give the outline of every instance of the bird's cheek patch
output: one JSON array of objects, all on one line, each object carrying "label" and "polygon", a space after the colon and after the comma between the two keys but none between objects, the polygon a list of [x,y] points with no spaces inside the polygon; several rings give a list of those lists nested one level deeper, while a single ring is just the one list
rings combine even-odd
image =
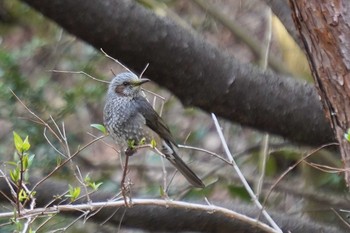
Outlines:
[{"label": "bird's cheek patch", "polygon": [[124,92],[124,87],[122,85],[118,85],[115,89],[115,93],[119,94],[120,95],[125,95]]}]

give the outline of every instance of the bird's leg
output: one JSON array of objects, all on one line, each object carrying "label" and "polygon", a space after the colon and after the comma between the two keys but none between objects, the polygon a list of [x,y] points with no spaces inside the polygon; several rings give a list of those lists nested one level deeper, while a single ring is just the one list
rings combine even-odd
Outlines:
[{"label": "bird's leg", "polygon": [[[127,174],[128,167],[128,163],[129,157],[130,155],[125,152],[125,162],[123,171],[123,175],[121,181],[121,188],[122,194],[125,204],[126,207],[131,207],[132,205],[131,196],[129,195],[130,193],[129,181],[128,183],[125,182]],[[129,198],[129,203],[128,201]]]},{"label": "bird's leg", "polygon": [[[130,188],[130,184],[132,183],[124,181],[126,180],[126,179],[128,167],[128,163],[129,157],[136,153],[137,152],[137,148],[135,146],[135,141],[133,140],[128,140],[128,146],[124,152],[125,156],[125,162],[122,179],[121,181],[122,195],[123,196],[126,207],[131,207],[132,203],[131,201]],[[128,201],[129,198],[129,203]]]}]

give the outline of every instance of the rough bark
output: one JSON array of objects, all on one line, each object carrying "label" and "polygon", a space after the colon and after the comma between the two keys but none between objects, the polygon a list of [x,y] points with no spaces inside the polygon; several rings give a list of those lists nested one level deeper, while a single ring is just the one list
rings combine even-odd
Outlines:
[{"label": "rough bark", "polygon": [[296,142],[312,145],[320,145],[335,140],[330,127],[324,116],[317,94],[312,86],[289,78],[284,78],[269,72],[263,72],[249,65],[242,65],[234,59],[193,33],[189,32],[167,19],[159,17],[130,0],[106,0],[102,1],[84,0],[52,0],[48,1],[34,0],[22,0],[56,22],[66,30],[89,43],[98,49],[102,48],[108,53],[122,62],[135,71],[140,72],[148,62],[150,65],[145,75],[171,91],[180,99],[185,106],[196,106],[208,112],[212,112],[231,121],[282,136]]},{"label": "rough bark", "polygon": [[[105,207],[89,215],[88,221],[93,221],[97,223],[105,222],[108,218],[108,224],[113,224],[118,229],[119,225],[128,228],[137,228],[154,232],[186,232],[190,231],[207,232],[219,232],[224,233],[228,232],[245,233],[260,233],[267,232],[238,219],[233,219],[229,216],[215,212],[204,212],[200,210],[169,206],[151,205],[142,205],[129,208],[119,207],[117,212],[115,207]],[[339,233],[343,231],[332,227],[314,223],[282,213],[275,213],[271,212],[272,216],[284,232],[303,233],[323,232],[332,233]],[[51,179],[36,187],[36,207],[43,207],[48,205],[65,204],[62,200],[52,203],[56,196],[65,193],[68,188],[67,182],[62,182]],[[217,204],[220,206],[225,206],[239,213],[255,218],[260,215],[258,210],[252,206],[235,203],[225,204]],[[92,202],[89,202],[85,199],[80,199],[79,203],[104,202],[106,202],[110,199],[115,196],[115,192],[105,192],[99,191],[89,196]],[[0,202],[8,202],[4,195],[11,197],[10,189],[3,178],[0,181],[0,189],[1,193],[0,198]],[[82,211],[76,211],[72,210],[60,213],[60,215],[68,215],[78,217],[82,215]],[[32,177],[30,187],[41,179]]]},{"label": "rough bark", "polygon": [[340,145],[340,149],[345,170],[345,178],[348,186],[350,186],[350,143],[343,137],[350,125],[350,13],[350,1],[346,0],[331,0],[327,1],[311,0],[291,0],[294,21],[300,33],[303,42],[306,49],[309,62],[319,95],[326,115],[329,119],[334,133]]}]

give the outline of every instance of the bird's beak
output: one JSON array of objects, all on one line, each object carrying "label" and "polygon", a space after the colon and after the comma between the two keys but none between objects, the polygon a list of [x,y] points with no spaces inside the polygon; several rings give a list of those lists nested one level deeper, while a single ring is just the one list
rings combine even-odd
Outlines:
[{"label": "bird's beak", "polygon": [[135,86],[139,86],[145,83],[150,81],[150,80],[145,78],[141,78],[141,79],[136,80],[138,81],[133,82],[134,87]]}]

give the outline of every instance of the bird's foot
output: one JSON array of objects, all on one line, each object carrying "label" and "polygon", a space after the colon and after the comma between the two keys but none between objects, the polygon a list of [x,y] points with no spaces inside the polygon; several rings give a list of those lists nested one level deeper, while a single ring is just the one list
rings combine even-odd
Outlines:
[{"label": "bird's foot", "polygon": [[136,153],[136,149],[135,149],[128,147],[125,151],[125,155],[127,156],[131,156]]}]

